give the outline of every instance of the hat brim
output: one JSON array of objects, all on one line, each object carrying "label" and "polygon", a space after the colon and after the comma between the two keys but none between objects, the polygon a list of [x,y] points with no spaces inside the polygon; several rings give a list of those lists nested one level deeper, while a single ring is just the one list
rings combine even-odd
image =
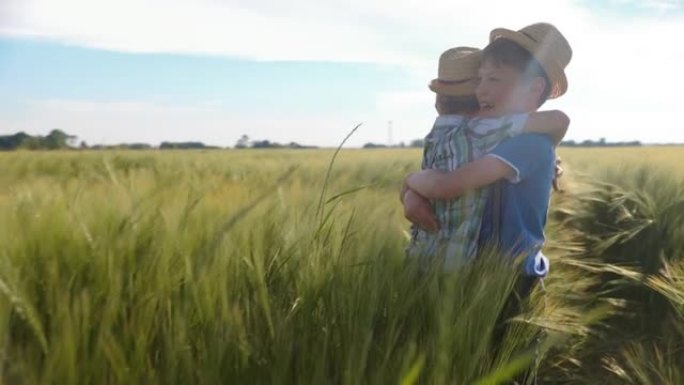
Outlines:
[{"label": "hat brim", "polygon": [[562,95],[567,91],[568,85],[567,79],[563,69],[553,57],[539,57],[537,50],[539,43],[533,41],[529,37],[522,33],[503,28],[498,28],[491,31],[490,36],[490,43],[497,39],[502,38],[512,41],[519,45],[532,54],[534,58],[538,61],[544,70],[551,84],[549,98],[550,99],[556,98]]},{"label": "hat brim", "polygon": [[438,79],[433,79],[428,86],[430,90],[436,93],[441,95],[454,96],[471,96],[475,95],[475,90],[477,86],[476,81],[472,79],[462,82],[454,83],[456,82],[445,82]]}]

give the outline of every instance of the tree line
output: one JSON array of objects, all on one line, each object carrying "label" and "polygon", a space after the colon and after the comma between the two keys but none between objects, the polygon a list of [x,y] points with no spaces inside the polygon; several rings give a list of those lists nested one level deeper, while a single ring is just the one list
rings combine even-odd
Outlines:
[{"label": "tree line", "polygon": [[579,142],[573,140],[565,141],[561,142],[560,146],[569,147],[631,147],[642,146],[642,143],[639,141],[615,142],[610,142],[605,139],[606,138],[602,138],[597,141],[586,140]]},{"label": "tree line", "polygon": [[[71,149],[87,149],[96,150],[111,149],[144,150],[158,148],[162,150],[173,149],[221,149],[222,147],[209,145],[196,141],[178,142],[164,141],[157,147],[151,145],[146,143],[124,143],[112,145],[105,145],[99,144],[90,146],[84,141],[78,142],[77,136],[70,135],[59,129],[54,129],[46,136],[34,136],[21,132],[10,135],[0,135],[0,151],[23,150],[48,150]],[[242,149],[252,148],[257,149],[280,148],[296,149],[317,148],[316,146],[310,146],[304,145],[294,142],[283,144],[268,140],[252,140],[246,135],[242,135],[233,148]]]},{"label": "tree line", "polygon": [[0,136],[0,150],[13,150],[17,149],[40,150],[53,150],[70,148],[74,147],[76,137],[68,134],[58,129],[54,129],[46,136],[32,136],[22,132],[17,133],[12,135]]},{"label": "tree line", "polygon": [[[79,143],[76,136],[70,135],[59,129],[53,129],[47,136],[34,136],[21,132],[11,135],[0,136],[0,151],[23,149],[30,150],[89,149],[97,150],[104,149],[117,149],[144,150],[158,148],[145,143],[125,143],[114,145],[99,145],[89,146],[84,140]],[[234,148],[239,149],[275,149],[279,148],[296,149],[319,148],[316,146],[308,146],[293,142],[283,144],[268,140],[252,140],[246,135],[242,135],[237,141]],[[597,141],[587,140],[577,142],[573,140],[563,141],[560,145],[566,147],[627,147],[642,146],[641,142],[637,141],[619,142],[609,142],[602,138]],[[219,149],[222,147],[207,145],[199,141],[179,142],[165,141],[160,144],[159,149]],[[423,148],[423,139],[415,139],[406,144],[402,142],[397,145],[389,146],[384,144],[370,143],[363,144],[363,148],[403,148],[407,147],[414,148]]]}]

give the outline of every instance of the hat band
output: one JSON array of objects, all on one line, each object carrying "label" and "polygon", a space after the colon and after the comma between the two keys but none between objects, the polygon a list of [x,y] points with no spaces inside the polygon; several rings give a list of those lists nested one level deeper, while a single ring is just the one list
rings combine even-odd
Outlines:
[{"label": "hat band", "polygon": [[518,31],[521,33],[531,40],[536,43],[539,43],[539,41],[531,35],[524,31]]},{"label": "hat band", "polygon": [[437,81],[438,82],[446,85],[450,85],[463,84],[471,81],[475,78],[471,78],[460,80],[443,80],[438,78]]}]

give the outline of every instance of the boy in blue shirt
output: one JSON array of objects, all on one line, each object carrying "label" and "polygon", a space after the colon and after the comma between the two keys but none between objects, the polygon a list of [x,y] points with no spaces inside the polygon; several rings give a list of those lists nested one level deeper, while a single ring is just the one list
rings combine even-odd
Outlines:
[{"label": "boy in blue shirt", "polygon": [[[495,244],[510,257],[524,256],[522,276],[499,318],[493,337],[494,344],[498,343],[507,330],[505,320],[519,312],[521,301],[529,295],[537,281],[548,273],[549,263],[541,251],[544,241],[544,230],[555,167],[554,145],[549,137],[539,134],[524,134],[505,140],[484,157],[449,172],[432,169],[410,174],[404,182],[413,191],[428,199],[452,199],[466,192],[496,183],[501,194],[490,194],[484,210],[478,242],[480,246]],[[476,92],[482,115],[495,117],[515,113],[536,111],[547,99],[561,96],[568,89],[564,70],[572,57],[572,51],[567,41],[553,25],[539,22],[519,30],[495,29],[490,33],[490,44],[484,49],[479,74],[480,79]],[[528,383],[529,373],[522,373],[515,383]]]}]

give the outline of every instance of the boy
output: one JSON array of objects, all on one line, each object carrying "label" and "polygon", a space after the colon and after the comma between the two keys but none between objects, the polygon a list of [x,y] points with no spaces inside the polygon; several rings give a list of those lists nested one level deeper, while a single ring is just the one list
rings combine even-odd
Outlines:
[{"label": "boy", "polygon": [[[458,47],[444,52],[439,59],[438,78],[430,82],[430,89],[437,93],[435,107],[439,114],[431,132],[426,136],[422,168],[452,171],[465,164],[479,158],[504,139],[522,132],[539,132],[552,134],[559,143],[567,128],[567,118],[559,111],[514,114],[501,117],[481,117],[478,100],[475,96],[475,80],[480,62],[480,50],[467,47]],[[487,195],[487,190],[473,191],[457,199],[434,201],[434,213],[429,203],[409,189],[403,189],[401,196],[408,217],[413,222],[411,242],[407,251],[410,256],[440,258],[449,266],[462,264],[474,255],[477,248],[477,238]]]},{"label": "boy", "polygon": [[[554,144],[550,138],[536,134],[525,134],[505,141],[484,157],[455,170],[425,170],[409,175],[405,182],[409,189],[426,198],[439,200],[452,199],[503,179],[509,180],[501,185],[502,193],[499,201],[490,197],[484,210],[482,226],[479,238],[479,245],[495,243],[505,252],[513,256],[524,255],[523,276],[519,295],[526,296],[532,288],[537,277],[544,277],[548,271],[548,261],[541,253],[544,237],[543,229],[545,224],[554,170]],[[483,51],[482,63],[479,70],[480,79],[476,92],[483,116],[492,117],[535,111],[549,98],[561,96],[567,90],[567,80],[563,71],[571,59],[572,52],[568,42],[556,28],[549,24],[537,23],[516,31],[496,29],[491,32],[490,43]],[[500,218],[500,225],[495,225],[493,218]]]}]

